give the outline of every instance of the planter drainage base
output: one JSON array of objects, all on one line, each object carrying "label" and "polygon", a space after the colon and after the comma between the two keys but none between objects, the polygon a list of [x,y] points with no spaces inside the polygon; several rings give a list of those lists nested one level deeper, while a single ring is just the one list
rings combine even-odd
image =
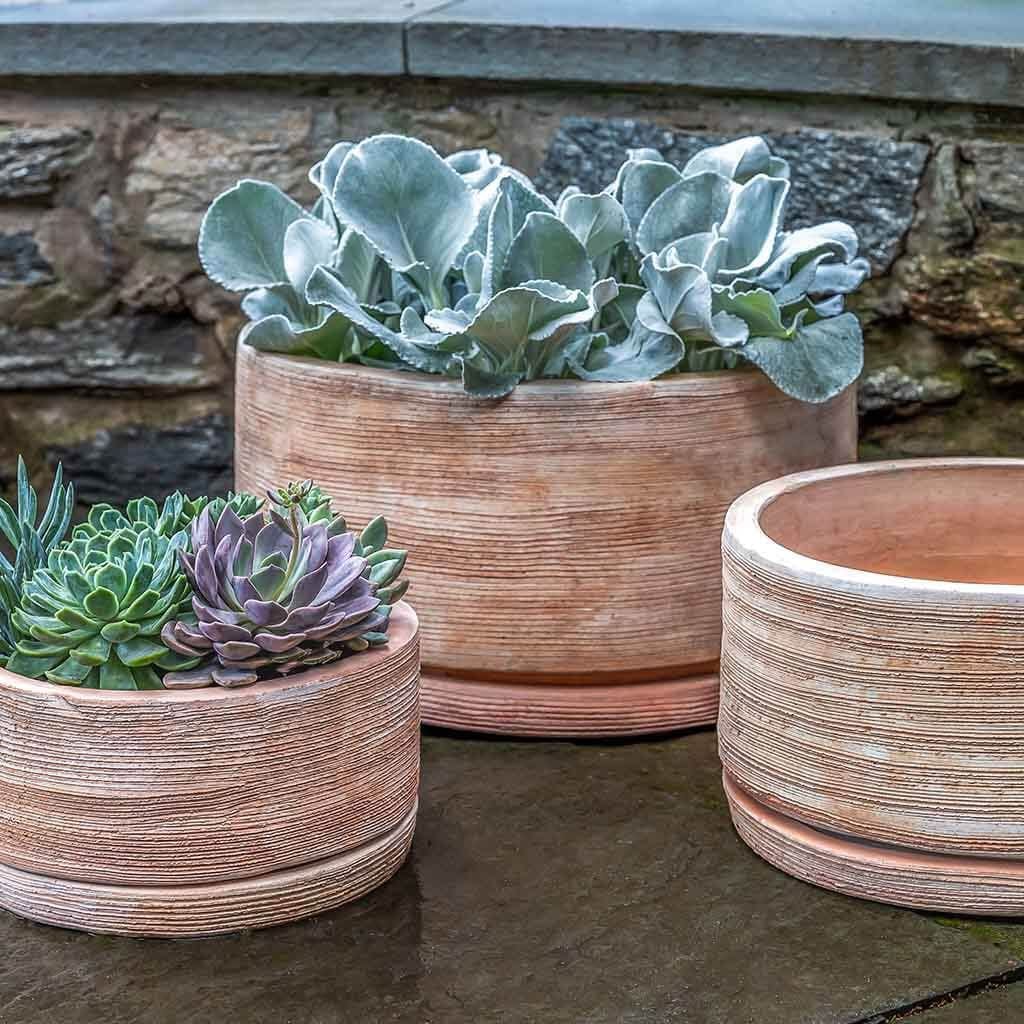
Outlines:
[{"label": "planter drainage base", "polygon": [[391,831],[358,848],[313,863],[236,881],[178,886],[130,886],[90,883],[46,876],[0,864],[0,907],[24,917],[46,924],[96,933],[169,938],[196,937],[283,924],[327,911],[362,896],[389,879],[403,863],[411,845],[416,817],[416,805]]},{"label": "planter drainage base", "polygon": [[919,909],[994,916],[1019,916],[1024,913],[1024,861],[1017,860],[932,853],[876,844],[815,829],[761,803],[724,772],[723,781],[735,828],[745,843],[756,853],[777,868],[805,882],[860,898]]},{"label": "planter drainage base", "polygon": [[718,707],[718,673],[711,673],[649,683],[606,685],[550,685],[479,682],[458,679],[424,669],[421,676],[421,714],[424,724],[465,731],[532,737],[588,738],[655,734],[714,724]]}]

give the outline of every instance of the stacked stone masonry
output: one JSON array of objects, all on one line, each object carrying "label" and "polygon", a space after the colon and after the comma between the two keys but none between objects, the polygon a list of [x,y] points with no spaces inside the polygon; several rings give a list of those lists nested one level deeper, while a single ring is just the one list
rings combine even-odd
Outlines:
[{"label": "stacked stone masonry", "polygon": [[758,96],[732,97],[681,89],[651,90],[415,80],[302,79],[226,81],[9,79],[0,83],[0,489],[7,487],[15,453],[24,451],[34,471],[61,461],[80,482],[83,501],[122,500],[131,493],[226,487],[231,479],[230,411],[234,339],[241,321],[237,298],[204,279],[194,250],[199,221],[210,198],[242,177],[271,179],[304,203],[313,201],[305,170],[335,141],[389,130],[419,135],[443,151],[484,145],[501,153],[553,195],[569,180],[591,188],[609,181],[627,146],[656,146],[678,160],[702,144],[744,134],[763,133],[794,166],[791,226],[819,219],[847,219],[859,229],[875,275],[852,303],[865,325],[867,367],[860,385],[861,457],[977,454],[1024,456],[1024,110],[904,102]]}]

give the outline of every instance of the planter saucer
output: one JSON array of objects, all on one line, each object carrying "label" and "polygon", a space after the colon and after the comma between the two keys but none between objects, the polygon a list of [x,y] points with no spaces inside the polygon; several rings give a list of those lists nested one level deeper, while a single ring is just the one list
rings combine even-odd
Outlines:
[{"label": "planter saucer", "polygon": [[726,770],[722,777],[734,825],[740,837],[752,850],[775,867],[803,881],[863,899],[926,910],[994,916],[1019,916],[1024,913],[1024,861],[1018,860],[933,853],[871,843],[815,829],[761,803],[734,781]]},{"label": "planter saucer", "polygon": [[469,681],[423,670],[421,677],[421,714],[424,724],[467,731],[533,737],[618,737],[655,734],[714,724],[718,708],[718,673],[708,673],[663,681],[631,684],[581,685],[546,685]]},{"label": "planter saucer", "polygon": [[95,933],[158,938],[198,937],[281,924],[327,911],[364,895],[392,877],[405,860],[413,838],[417,804],[393,829],[361,847],[308,864],[236,881],[178,886],[125,886],[55,878],[0,864],[0,907],[36,922]]}]

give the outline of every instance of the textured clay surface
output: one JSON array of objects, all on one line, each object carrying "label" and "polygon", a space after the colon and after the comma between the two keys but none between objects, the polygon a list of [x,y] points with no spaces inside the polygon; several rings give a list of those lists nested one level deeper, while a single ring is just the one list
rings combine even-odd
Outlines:
[{"label": "textured clay surface", "polygon": [[802,474],[753,490],[730,509],[724,537],[724,619],[720,750],[732,791],[736,827],[757,851],[801,878],[868,897],[936,909],[1011,915],[1024,911],[1024,550],[1020,539],[999,526],[1024,497],[1024,462],[1017,460],[943,460],[885,463]]},{"label": "textured clay surface", "polygon": [[[821,407],[788,399],[758,373],[690,374],[630,385],[551,381],[529,383],[498,403],[468,401],[457,381],[263,354],[242,345],[238,353],[236,479],[238,488],[261,492],[275,480],[314,477],[358,525],[379,512],[387,516],[395,543],[414,552],[409,573],[422,617],[425,722],[453,727],[535,734],[589,735],[661,730],[713,721],[713,700],[705,682],[695,692],[690,678],[715,672],[720,640],[720,532],[726,508],[744,489],[787,472],[850,461],[856,457],[853,390]],[[656,690],[609,696],[606,689],[641,683],[664,684]],[[579,695],[545,697],[544,687],[579,687]],[[446,677],[477,686],[447,687]]]},{"label": "textured clay surface", "polygon": [[401,604],[392,619],[391,644],[325,667],[243,688],[151,693],[81,690],[0,674],[0,905],[31,917],[79,928],[137,934],[191,934],[277,923],[337,905],[387,878],[402,861],[413,831],[419,770],[418,651],[415,613]]}]

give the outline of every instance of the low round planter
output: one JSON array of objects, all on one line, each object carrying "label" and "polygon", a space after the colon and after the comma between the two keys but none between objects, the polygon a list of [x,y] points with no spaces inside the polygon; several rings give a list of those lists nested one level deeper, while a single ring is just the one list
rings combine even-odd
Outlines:
[{"label": "low round planter", "polygon": [[506,400],[483,402],[467,397],[458,382],[438,377],[266,354],[241,344],[238,354],[236,437],[237,487],[258,492],[279,480],[313,477],[359,525],[379,512],[388,518],[394,543],[415,552],[408,571],[423,618],[423,721],[468,730],[542,736],[638,735],[711,723],[716,716],[720,621],[720,531],[727,506],[745,488],[782,473],[854,459],[856,428],[853,389],[822,406],[806,405],[787,397],[756,371],[682,375],[630,385],[553,380],[521,384]]},{"label": "low round planter", "polygon": [[723,541],[724,615],[720,749],[734,824],[745,841],[769,862],[806,881],[864,898],[921,908],[998,915],[1024,914],[1024,534],[1013,527],[1024,498],[1024,460],[947,459],[881,463],[797,474],[759,487],[740,497],[728,513]]},{"label": "low round planter", "polygon": [[0,906],[36,921],[94,932],[161,937],[203,935],[278,924],[318,913],[360,896],[389,878],[406,858],[415,825],[419,768],[417,619],[404,603],[392,613],[389,644],[325,667],[241,688],[135,693],[77,689],[0,673]]}]

